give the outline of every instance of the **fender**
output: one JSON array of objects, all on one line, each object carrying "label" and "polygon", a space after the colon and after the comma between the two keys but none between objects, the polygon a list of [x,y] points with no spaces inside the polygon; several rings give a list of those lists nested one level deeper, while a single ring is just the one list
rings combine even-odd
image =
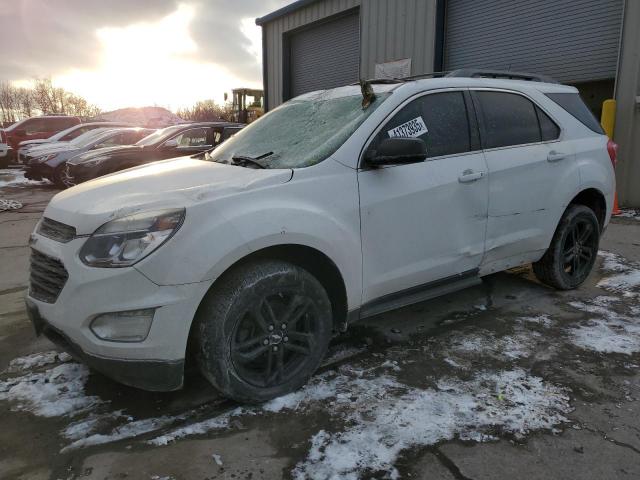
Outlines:
[{"label": "fender", "polygon": [[[346,285],[348,308],[360,307],[362,295],[362,257],[352,253],[361,251],[357,180],[356,171],[335,162],[326,161],[319,165],[296,171],[291,181],[284,184],[272,185],[242,192],[242,201],[238,201],[237,195],[218,198],[188,207],[185,224],[167,244],[162,247],[162,262],[155,262],[153,254],[135,267],[159,286],[214,281],[231,266],[253,252],[278,245],[293,244],[310,247],[326,255],[338,268]],[[210,219],[196,224],[188,222],[190,216]],[[329,190],[337,193],[329,200],[325,193]],[[172,259],[167,267],[167,258]]]}]

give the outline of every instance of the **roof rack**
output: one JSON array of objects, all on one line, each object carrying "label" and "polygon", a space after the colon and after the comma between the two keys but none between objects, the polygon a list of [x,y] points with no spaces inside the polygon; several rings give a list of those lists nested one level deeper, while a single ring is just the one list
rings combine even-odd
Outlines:
[{"label": "roof rack", "polygon": [[466,68],[452,71],[445,76],[450,77],[484,78],[507,79],[533,81],[548,83],[560,83],[548,76],[523,72],[492,70]]}]

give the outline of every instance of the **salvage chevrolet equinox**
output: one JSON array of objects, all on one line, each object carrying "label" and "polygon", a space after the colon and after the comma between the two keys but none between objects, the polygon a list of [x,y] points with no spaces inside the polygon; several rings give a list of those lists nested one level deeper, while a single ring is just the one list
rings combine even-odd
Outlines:
[{"label": "salvage chevrolet equinox", "polygon": [[540,282],[559,289],[573,289],[583,282],[594,265],[601,235],[610,218],[614,193],[615,144],[608,140],[574,88],[530,75],[507,74],[510,79],[500,78],[499,72],[458,71],[441,78],[376,81],[305,94],[276,108],[206,155],[161,161],[90,181],[58,194],[51,200],[31,238],[31,269],[27,305],[34,327],[95,369],[123,383],[149,390],[166,391],[181,388],[187,358],[223,395],[243,402],[260,402],[300,388],[321,364],[332,335],[356,320],[477,284],[483,276],[531,262]]}]

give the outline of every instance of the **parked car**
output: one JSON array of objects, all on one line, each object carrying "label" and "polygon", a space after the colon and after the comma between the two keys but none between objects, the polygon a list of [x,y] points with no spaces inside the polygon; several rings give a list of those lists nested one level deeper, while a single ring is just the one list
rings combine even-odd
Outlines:
[{"label": "parked car", "polygon": [[160,160],[200,153],[215,147],[243,128],[243,124],[220,122],[203,122],[173,126],[162,129],[130,146],[114,148],[98,152],[89,152],[85,155],[81,155],[68,162],[66,176],[69,182],[76,184],[114,172]]},{"label": "parked car", "polygon": [[72,351],[90,365],[121,382],[149,390],[172,390],[182,387],[185,358],[193,356],[202,374],[226,396],[242,401],[263,401],[299,388],[320,365],[333,332],[357,320],[479,283],[488,274],[533,262],[533,271],[541,282],[558,289],[574,289],[584,282],[596,260],[600,236],[609,222],[614,198],[616,149],[572,87],[540,81],[475,78],[484,72],[458,72],[443,78],[382,82],[371,85],[345,87],[302,95],[267,113],[209,154],[208,161],[191,158],[174,159],[112,175],[69,190],[52,198],[32,236],[31,279],[26,305],[36,329]]},{"label": "parked car", "polygon": [[12,148],[12,154],[11,158],[5,158],[5,163],[13,161],[19,147],[20,142],[28,140],[46,138],[56,133],[78,124],[81,123],[79,118],[74,116],[54,115],[33,117],[17,122],[10,126],[4,129],[0,129],[0,143],[5,143]]},{"label": "parked car", "polygon": [[70,142],[57,142],[51,145],[49,149],[38,150],[34,156],[28,156],[25,160],[25,178],[39,180],[43,178],[47,178],[60,188],[65,188],[70,185],[66,182],[65,172],[66,162],[79,154],[90,151],[97,151],[111,147],[123,145],[130,145],[151,134],[155,130],[140,128],[123,128],[107,129],[103,128],[89,131]]},{"label": "parked car", "polygon": [[90,122],[76,125],[61,131],[47,138],[28,140],[20,142],[18,152],[18,160],[21,161],[28,151],[30,149],[37,145],[48,144],[61,141],[70,141],[88,131],[100,128],[135,127],[133,125],[121,122]]},{"label": "parked car", "polygon": [[5,143],[0,143],[0,168],[6,168],[9,164],[9,158],[13,157],[13,151],[10,146]]}]

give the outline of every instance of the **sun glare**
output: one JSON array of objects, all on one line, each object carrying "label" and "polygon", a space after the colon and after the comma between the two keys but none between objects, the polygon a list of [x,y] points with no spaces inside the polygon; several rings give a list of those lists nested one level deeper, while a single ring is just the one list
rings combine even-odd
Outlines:
[{"label": "sun glare", "polygon": [[[212,98],[222,104],[224,93],[235,87],[246,86],[259,88],[259,81],[249,82],[238,78],[223,66],[197,59],[198,46],[191,36],[189,27],[197,12],[195,7],[182,4],[174,12],[156,22],[137,23],[124,27],[105,27],[95,31],[101,47],[99,66],[94,70],[74,70],[53,78],[54,84],[81,95],[106,110],[124,107],[157,105],[173,109],[190,105],[199,100]],[[251,54],[258,58],[255,45],[258,28],[243,21],[239,27],[251,44]]]}]

